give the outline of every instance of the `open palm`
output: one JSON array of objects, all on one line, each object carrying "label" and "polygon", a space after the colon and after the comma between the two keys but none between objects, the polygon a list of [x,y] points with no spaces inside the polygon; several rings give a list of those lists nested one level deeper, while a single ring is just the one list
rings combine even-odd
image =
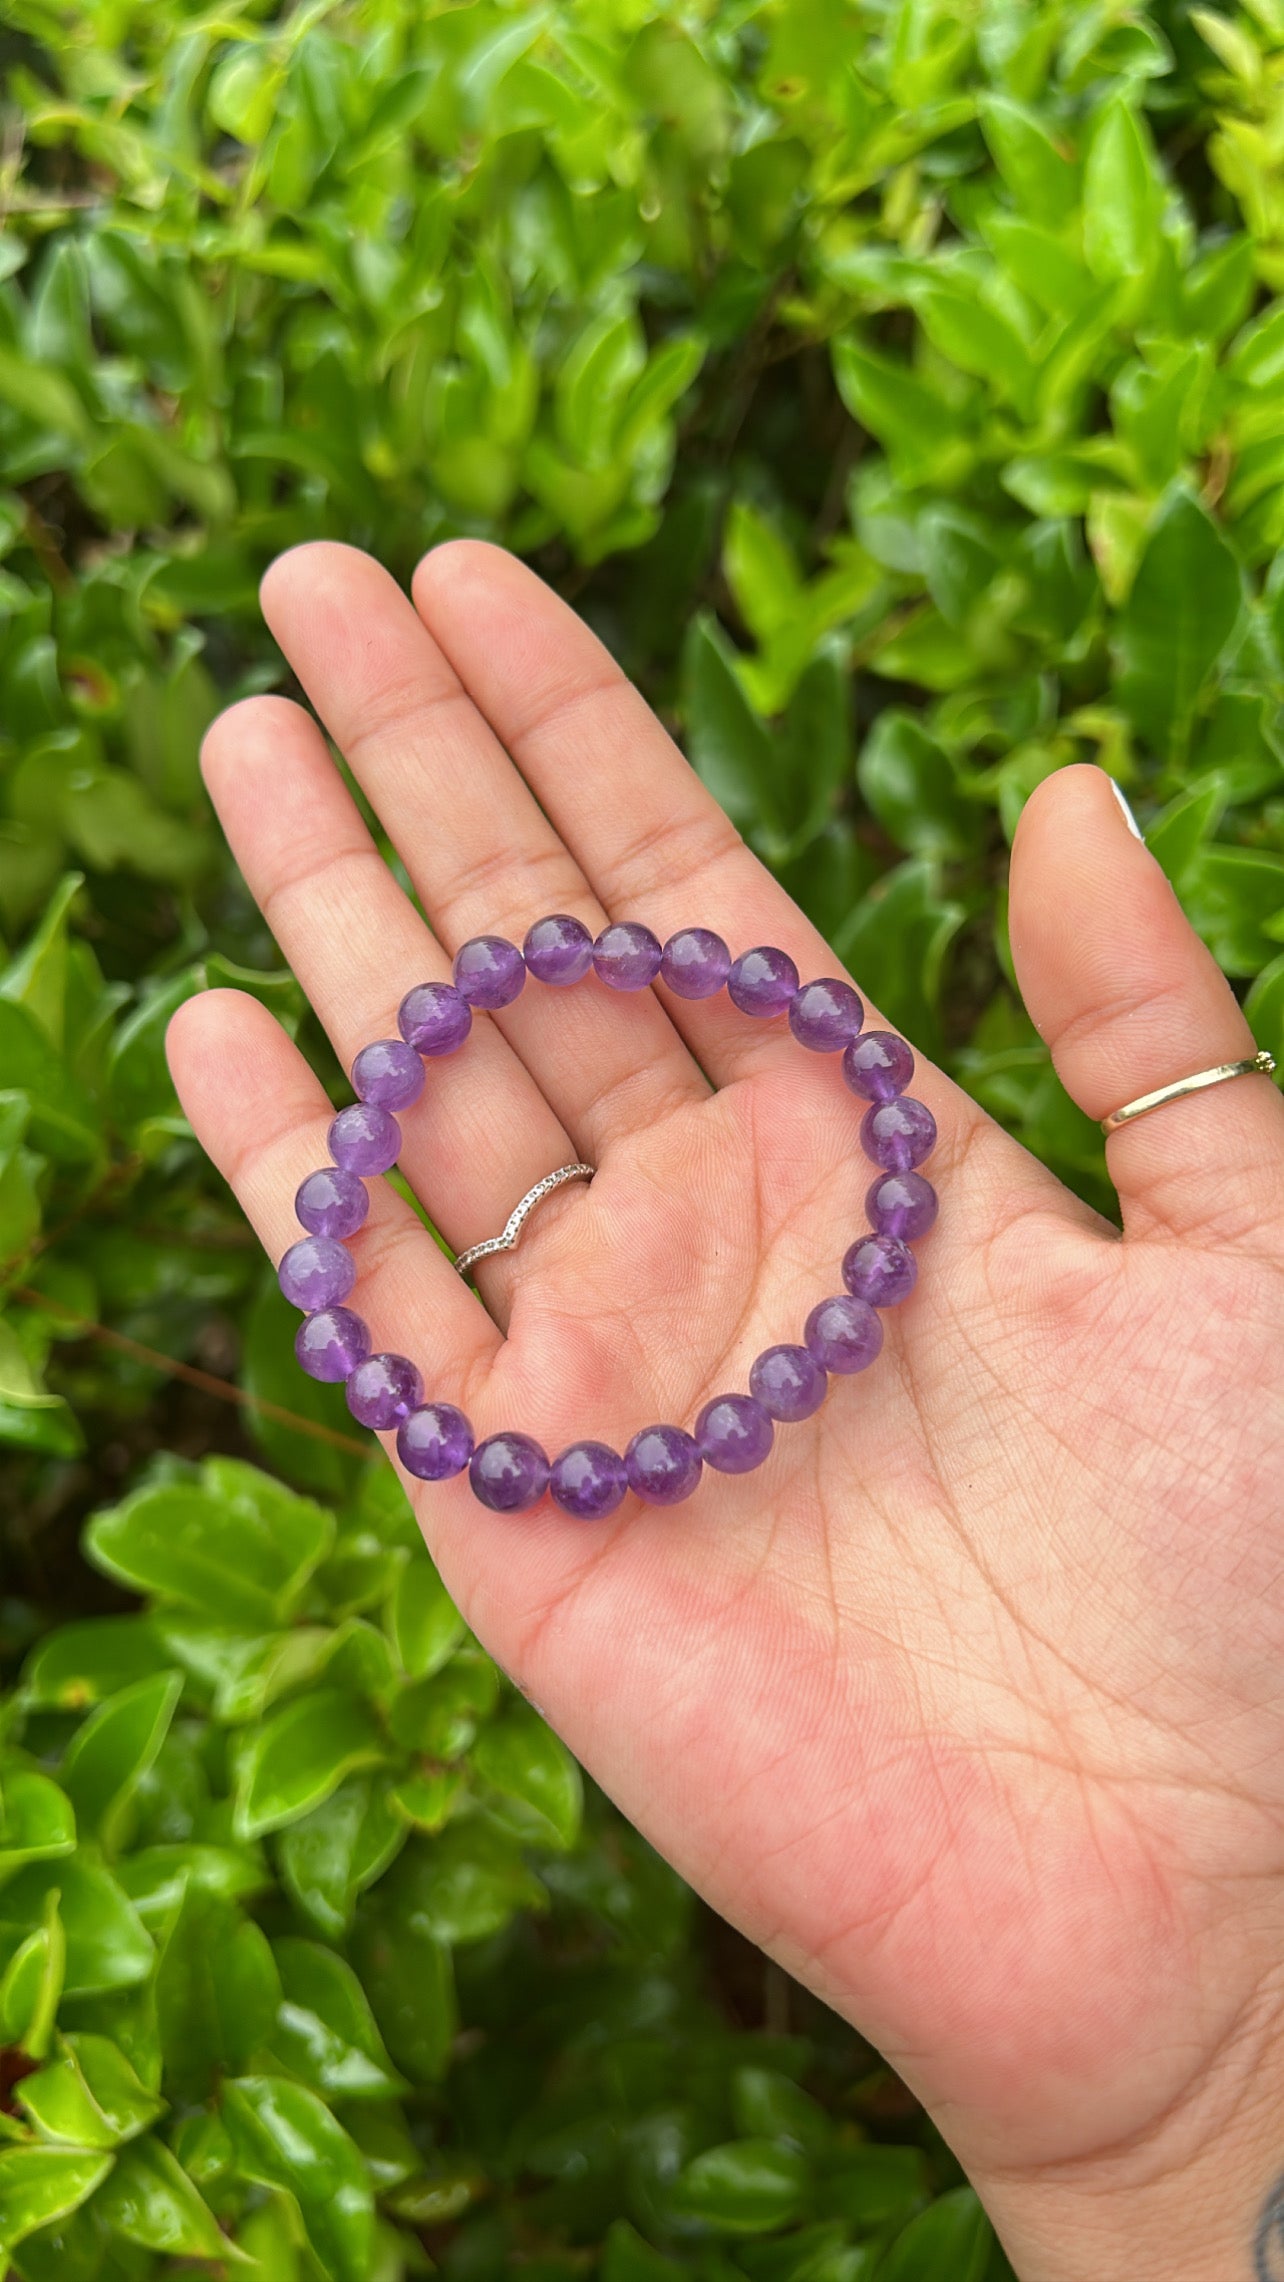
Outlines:
[{"label": "open palm", "polygon": [[[410,1488],[441,1572],[475,1630],[621,1806],[713,1903],[870,2035],[920,2093],[984,2191],[1025,2273],[1076,2276],[1095,2267],[1044,2253],[1038,2210],[1089,2180],[1094,2199],[1160,2179],[1245,2107],[1278,2024],[1284,1933],[1284,1402],[1284,1104],[1257,1076],[1169,1106],[1110,1142],[1126,1220],[1122,1241],[935,1069],[913,1082],[937,1117],[940,1217],[881,1355],[742,1479],[713,1475],[676,1511],[626,1503],[604,1524],[576,1524],[550,1504],[511,1518],[481,1509],[463,1480]],[[617,1447],[653,1419],[684,1423],[835,1290],[871,1174],[835,1058],[802,1052],[785,1027],[657,990],[619,998],[592,980],[566,993],[535,985],[440,1063],[406,1121],[402,1168],[451,1244],[493,1235],[529,1185],[578,1155],[599,1173],[545,1201],[515,1251],[478,1270],[484,1308],[385,1183],[355,1244],[360,1312],[484,1433],[520,1426],[553,1451],[586,1434]],[[455,541],[425,559],[411,604],[372,560],[334,545],[298,549],[268,574],[264,607],[284,650],[401,853],[431,932],[378,856],[312,721],[285,701],[256,697],[224,714],[207,741],[207,776],[242,871],[346,1062],[476,932],[521,936],[546,911],[715,928],[736,950],[776,942],[808,977],[835,973],[832,953],[738,837],[596,639],[532,573],[494,547]],[[1093,1115],[1187,1071],[1253,1051],[1242,1014],[1096,769],[1071,769],[1041,786],[1023,816],[1012,867],[1012,937],[1027,1001],[1072,1094]],[[324,1157],[329,1109],[305,1063],[254,1000],[216,992],[185,1005],[170,1038],[183,1103],[276,1260],[294,1238],[294,1188]]]}]

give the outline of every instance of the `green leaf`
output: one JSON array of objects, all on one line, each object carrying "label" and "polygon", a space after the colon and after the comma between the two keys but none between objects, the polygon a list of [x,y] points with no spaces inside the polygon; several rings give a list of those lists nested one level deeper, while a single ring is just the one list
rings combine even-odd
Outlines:
[{"label": "green leaf", "polygon": [[688,756],[698,775],[734,822],[745,828],[761,823],[778,832],[781,828],[776,782],[777,770],[772,738],[750,707],[733,667],[732,654],[714,620],[703,612],[693,620],[683,651],[683,684]]},{"label": "green leaf", "polygon": [[223,2090],[223,2112],[243,2173],[266,2186],[286,2189],[296,2198],[311,2246],[335,2282],[370,2282],[374,2237],[374,2206],[365,2163],[353,2141],[318,2098],[305,2087],[276,2077],[258,2075],[230,2081]]},{"label": "green leaf", "polygon": [[772,2139],[748,2138],[707,2149],[686,2166],[673,2187],[673,2205],[682,2216],[700,2221],[710,2232],[727,2236],[753,2235],[773,2232],[797,2219],[804,2207],[809,2183],[809,2167],[801,2152]]},{"label": "green leaf", "polygon": [[229,2240],[183,2168],[161,2140],[151,2137],[121,2151],[111,2177],[96,2198],[95,2211],[103,2223],[124,2239],[172,2257],[245,2263],[245,2255]]},{"label": "green leaf", "polygon": [[745,2136],[788,2140],[803,2148],[826,2146],[832,2137],[832,2126],[824,2108],[786,2075],[770,2068],[744,2067],[735,2071],[731,2085],[732,2111],[737,2127]]},{"label": "green leaf", "polygon": [[100,2186],[112,2167],[112,2157],[35,2146],[0,2149],[0,2254],[9,2253],[35,2231],[71,2214]]},{"label": "green leaf", "polygon": [[383,1884],[389,1904],[410,1932],[450,1946],[481,1940],[503,1927],[519,1910],[544,1906],[546,1892],[525,1862],[516,1843],[479,1820],[453,1823],[434,1840],[411,1840]]},{"label": "green leaf", "polygon": [[368,1706],[336,1688],[322,1688],[298,1696],[254,1730],[238,1753],[234,1826],[240,1838],[254,1837],[296,1821],[330,1796],[345,1777],[388,1756],[387,1741]]},{"label": "green leaf", "polygon": [[898,846],[917,856],[961,858],[975,850],[979,835],[978,811],[960,794],[951,763],[943,748],[929,735],[916,714],[890,707],[878,716],[858,758],[857,779],[868,805]]},{"label": "green leaf", "polygon": [[1192,786],[1169,803],[1152,822],[1145,835],[1147,845],[1175,886],[1180,888],[1205,844],[1217,827],[1225,806],[1225,796],[1220,780],[1214,777],[1205,783]]},{"label": "green leaf", "polygon": [[283,1884],[304,1920],[326,1939],[338,1942],[351,1930],[357,1896],[385,1871],[405,1840],[405,1824],[391,1810],[382,1785],[363,1777],[344,1782],[323,1804],[282,1831],[275,1845]]},{"label": "green leaf", "polygon": [[403,2081],[393,2069],[361,1985],[351,1968],[338,1955],[312,1942],[287,1937],[274,1944],[283,1993],[272,2044],[275,2052],[289,2070],[330,2099],[385,2098],[403,2088]]},{"label": "green leaf", "polygon": [[1147,269],[1155,254],[1159,191],[1152,145],[1134,106],[1122,94],[1110,99],[1097,119],[1085,167],[1083,198],[1084,248],[1089,267],[1103,281],[1139,275]]},{"label": "green leaf", "polygon": [[1184,488],[1174,492],[1152,526],[1127,601],[1116,625],[1120,672],[1116,700],[1138,730],[1160,749],[1188,733],[1191,716],[1207,681],[1239,621],[1243,600],[1242,576],[1234,552],[1203,504]]},{"label": "green leaf", "polygon": [[353,1959],[383,2038],[396,2066],[415,2084],[434,2084],[446,2066],[458,2022],[450,1948],[428,1931],[415,1906],[415,1880],[398,1881],[398,1867],[360,1902],[353,1939]]},{"label": "green leaf", "polygon": [[8,1880],[27,1863],[71,1854],[76,1844],[76,1820],[72,1802],[56,1782],[34,1769],[13,1767],[0,1776],[0,1884]]},{"label": "green leaf", "polygon": [[56,1891],[43,1897],[41,1924],[18,1945],[0,1978],[0,2046],[15,2046],[31,2059],[42,2059],[49,2051],[63,1986],[66,1961],[66,1945]]},{"label": "green leaf", "polygon": [[74,872],[65,876],[52,896],[40,926],[23,949],[0,974],[0,997],[27,1008],[58,1051],[63,1047],[68,958],[67,933],[69,914],[83,884],[83,874]]},{"label": "green leaf", "polygon": [[155,1961],[154,1946],[127,1896],[110,1872],[87,1855],[74,1855],[60,1861],[31,1863],[0,1889],[0,1938],[8,1930],[24,1936],[39,1921],[50,1897],[55,1895],[66,1938],[65,1992],[69,1996],[85,1996],[130,1987],[147,1979]]},{"label": "green leaf", "polygon": [[157,1972],[156,2006],[167,2081],[177,2097],[200,2100],[221,2070],[245,2068],[270,2039],[280,2001],[280,1983],[271,1949],[262,1930],[223,1896],[190,1882],[164,1945]]},{"label": "green leaf", "polygon": [[529,1708],[516,1706],[483,1730],[471,1754],[473,1771],[502,1795],[519,1834],[535,1843],[569,1849],[578,1837],[582,1808],[582,1784],[577,1764],[558,1737]]},{"label": "green leaf", "polygon": [[1036,111],[1004,94],[983,95],[978,107],[979,120],[1000,174],[1018,206],[1035,221],[1056,230],[1069,219],[1076,206],[1078,191],[1077,172],[1071,153],[1049,131]]},{"label": "green leaf", "polygon": [[85,1550],[98,1568],[135,1589],[254,1630],[272,1629],[292,1612],[312,1572],[328,1550],[335,1532],[332,1517],[310,1501],[298,1498],[252,1468],[227,1459],[206,1465],[203,1489],[175,1483],[139,1491],[118,1506],[93,1516],[86,1533]]},{"label": "green leaf", "polygon": [[96,1707],[71,1739],[60,1766],[60,1781],[75,1810],[81,1836],[95,1838],[110,1851],[120,1836],[123,1816],[140,1781],[155,1762],[182,1691],[182,1675],[164,1671],[135,1682]]},{"label": "green leaf", "polygon": [[164,2102],[149,2093],[124,2055],[109,2038],[83,2032],[60,2039],[60,2057],[20,2084],[18,2100],[42,2138],[98,2150],[116,2148],[145,2130],[163,2110]]},{"label": "green leaf", "polygon": [[86,1710],[138,1679],[162,1669],[167,1659],[147,1617],[99,1617],[61,1627],[41,1639],[23,1667],[22,1690],[29,1705],[65,1710]]},{"label": "green leaf", "polygon": [[400,1571],[386,1613],[386,1628],[402,1670],[412,1678],[428,1678],[442,1668],[464,1637],[466,1628],[428,1555],[413,1555]]},{"label": "green leaf", "polygon": [[951,2282],[984,2282],[994,2245],[993,2232],[974,2192],[966,2187],[945,2194],[912,2221],[899,2236],[878,2268],[878,2282],[936,2282],[936,2277],[948,2275]]}]

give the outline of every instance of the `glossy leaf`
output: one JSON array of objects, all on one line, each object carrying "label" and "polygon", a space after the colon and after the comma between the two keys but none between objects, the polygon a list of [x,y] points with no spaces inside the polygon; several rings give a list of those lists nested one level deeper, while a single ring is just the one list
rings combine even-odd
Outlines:
[{"label": "glossy leaf", "polygon": [[110,1850],[133,1792],[153,1764],[165,1738],[182,1688],[181,1675],[163,1672],[135,1682],[98,1705],[72,1737],[59,1769],[61,1784],[73,1806],[81,1836],[96,1839]]},{"label": "glossy leaf", "polygon": [[334,1688],[320,1688],[297,1697],[265,1721],[248,1738],[238,1757],[235,1827],[240,1838],[251,1838],[293,1823],[328,1798],[347,1776],[384,1758],[388,1743],[372,1711],[359,1699]]},{"label": "glossy leaf", "polygon": [[578,1766],[566,1748],[538,1716],[525,1707],[515,1707],[483,1730],[471,1756],[475,1772],[499,1793],[522,1836],[535,1843],[565,1848],[573,1845],[579,1830],[582,1807],[582,1786]]},{"label": "glossy leaf", "polygon": [[374,2234],[373,2203],[364,2161],[354,2143],[319,2099],[305,2087],[279,2077],[251,2076],[229,2081],[223,2091],[223,2111],[244,2175],[267,2186],[287,2189],[297,2200],[311,2246],[336,2282],[368,2282]]},{"label": "glossy leaf", "polygon": [[234,2265],[245,2263],[242,2254],[230,2243],[189,2177],[163,2142],[154,2136],[121,2150],[110,2177],[95,2202],[96,2215],[117,2235],[155,2251],[186,2259],[214,2259]]},{"label": "glossy leaf", "polygon": [[410,1559],[400,1571],[387,1611],[387,1629],[401,1668],[412,1678],[428,1678],[442,1667],[464,1636],[465,1627],[430,1559],[426,1555]]},{"label": "glossy leaf", "polygon": [[312,1942],[286,1938],[274,1944],[283,1993],[273,2037],[274,2050],[292,2072],[331,2099],[383,2098],[401,2087],[357,1977],[339,1956]]},{"label": "glossy leaf", "polygon": [[123,1583],[202,1613],[259,1629],[270,1628],[292,1609],[310,1574],[327,1549],[333,1533],[332,1518],[308,1500],[294,1497],[254,1469],[224,1459],[206,1466],[204,1487],[166,1486],[141,1491],[90,1521],[86,1549],[97,1565]]},{"label": "glossy leaf", "polygon": [[74,2212],[99,2187],[112,2168],[112,2156],[35,2146],[0,2149],[0,2255],[11,2252],[31,2234]]},{"label": "glossy leaf", "polygon": [[750,2138],[708,2149],[687,2165],[674,2187],[674,2205],[683,2216],[700,2221],[710,2232],[730,2236],[770,2233],[795,2219],[803,2207],[809,2184],[808,2167],[802,2153],[775,2140]]},{"label": "glossy leaf", "polygon": [[1201,502],[1185,490],[1177,490],[1153,525],[1117,627],[1121,672],[1117,699],[1139,731],[1160,747],[1185,730],[1205,682],[1238,623],[1242,604],[1242,577],[1232,550]]}]

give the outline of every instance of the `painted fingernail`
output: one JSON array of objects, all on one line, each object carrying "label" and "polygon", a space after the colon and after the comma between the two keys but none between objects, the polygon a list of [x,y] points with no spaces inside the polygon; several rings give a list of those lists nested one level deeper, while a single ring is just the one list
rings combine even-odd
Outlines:
[{"label": "painted fingernail", "polygon": [[1122,789],[1115,779],[1110,778],[1111,788],[1117,801],[1129,830],[1136,839],[1144,843],[1144,836]]}]

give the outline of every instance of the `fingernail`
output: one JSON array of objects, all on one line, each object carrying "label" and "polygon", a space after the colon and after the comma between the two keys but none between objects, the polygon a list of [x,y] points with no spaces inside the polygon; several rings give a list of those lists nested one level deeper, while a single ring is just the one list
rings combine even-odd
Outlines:
[{"label": "fingernail", "polygon": [[1126,797],[1118,782],[1110,778],[1111,788],[1117,801],[1129,830],[1136,839],[1144,844],[1144,837]]}]

